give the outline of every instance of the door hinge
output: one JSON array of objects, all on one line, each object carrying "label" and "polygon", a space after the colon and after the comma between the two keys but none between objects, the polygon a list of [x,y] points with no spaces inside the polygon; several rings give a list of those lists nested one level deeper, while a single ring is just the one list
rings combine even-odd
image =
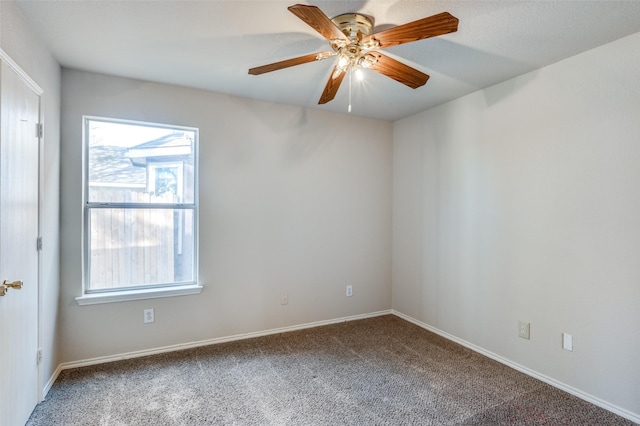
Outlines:
[{"label": "door hinge", "polygon": [[44,131],[43,128],[43,124],[41,123],[37,123],[36,135],[38,138],[42,138],[43,136]]},{"label": "door hinge", "polygon": [[39,348],[37,352],[37,364],[40,364],[42,360],[43,354],[43,349],[41,348]]},{"label": "door hinge", "polygon": [[43,242],[42,241],[42,237],[38,237],[37,240],[37,250],[40,251],[42,250],[42,246]]}]

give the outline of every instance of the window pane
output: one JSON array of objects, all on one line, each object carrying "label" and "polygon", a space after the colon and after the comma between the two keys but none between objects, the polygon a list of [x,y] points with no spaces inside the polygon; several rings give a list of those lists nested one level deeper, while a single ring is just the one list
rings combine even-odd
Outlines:
[{"label": "window pane", "polygon": [[127,208],[91,208],[89,214],[90,225],[89,250],[90,290],[101,290],[126,287],[134,287],[194,281],[194,215],[192,209],[149,209]]},{"label": "window pane", "polygon": [[142,124],[103,121],[95,119],[87,119],[86,127],[88,147],[88,202],[149,203],[194,203],[195,197],[194,177],[195,131],[182,128],[155,127]]}]

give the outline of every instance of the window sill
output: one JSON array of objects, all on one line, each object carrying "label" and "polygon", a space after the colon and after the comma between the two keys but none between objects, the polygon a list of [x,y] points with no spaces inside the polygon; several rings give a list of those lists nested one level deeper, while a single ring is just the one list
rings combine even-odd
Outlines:
[{"label": "window sill", "polygon": [[85,294],[75,298],[76,302],[80,305],[88,305],[127,301],[178,296],[186,295],[199,294],[203,289],[202,285],[196,284],[186,285],[136,290],[121,291]]}]

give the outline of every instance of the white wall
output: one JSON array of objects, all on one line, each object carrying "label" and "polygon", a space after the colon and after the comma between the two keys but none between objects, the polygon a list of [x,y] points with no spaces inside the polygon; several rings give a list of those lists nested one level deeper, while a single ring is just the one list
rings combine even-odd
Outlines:
[{"label": "white wall", "polygon": [[[62,289],[61,298],[62,360],[68,362],[96,357],[374,312],[391,307],[391,201],[392,123],[248,100],[209,92],[64,69],[63,74],[62,132]],[[193,126],[200,129],[200,259],[199,278],[205,289],[197,295],[86,306],[78,306],[73,298],[81,294],[81,277],[82,114]],[[142,313],[144,308],[155,308],[155,323],[142,325]],[[354,296],[345,298],[345,285],[353,285]],[[280,306],[281,293],[289,294],[289,305]]]},{"label": "white wall", "polygon": [[[640,33],[394,123],[393,223],[393,308],[400,312],[521,365],[640,416],[640,83]],[[517,320],[531,322],[531,341],[517,338]],[[574,352],[561,350],[562,332],[574,335]]]},{"label": "white wall", "polygon": [[44,128],[43,149],[41,159],[44,175],[42,179],[43,185],[42,191],[40,225],[44,243],[40,258],[40,277],[41,281],[40,296],[40,344],[43,349],[43,359],[41,364],[42,386],[50,379],[60,362],[58,347],[60,342],[57,324],[58,314],[59,270],[59,161],[60,138],[59,136],[61,71],[59,66],[45,46],[29,28],[21,10],[13,1],[2,0],[0,4],[0,46],[44,91],[41,100]]}]

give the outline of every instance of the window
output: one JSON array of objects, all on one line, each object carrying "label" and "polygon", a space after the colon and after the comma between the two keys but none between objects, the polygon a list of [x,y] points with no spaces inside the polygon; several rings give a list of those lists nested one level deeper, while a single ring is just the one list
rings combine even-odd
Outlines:
[{"label": "window", "polygon": [[84,117],[85,176],[84,231],[84,294],[76,300],[81,304],[97,303],[200,292],[201,287],[197,283],[197,151],[198,129],[191,128],[93,117]]}]

